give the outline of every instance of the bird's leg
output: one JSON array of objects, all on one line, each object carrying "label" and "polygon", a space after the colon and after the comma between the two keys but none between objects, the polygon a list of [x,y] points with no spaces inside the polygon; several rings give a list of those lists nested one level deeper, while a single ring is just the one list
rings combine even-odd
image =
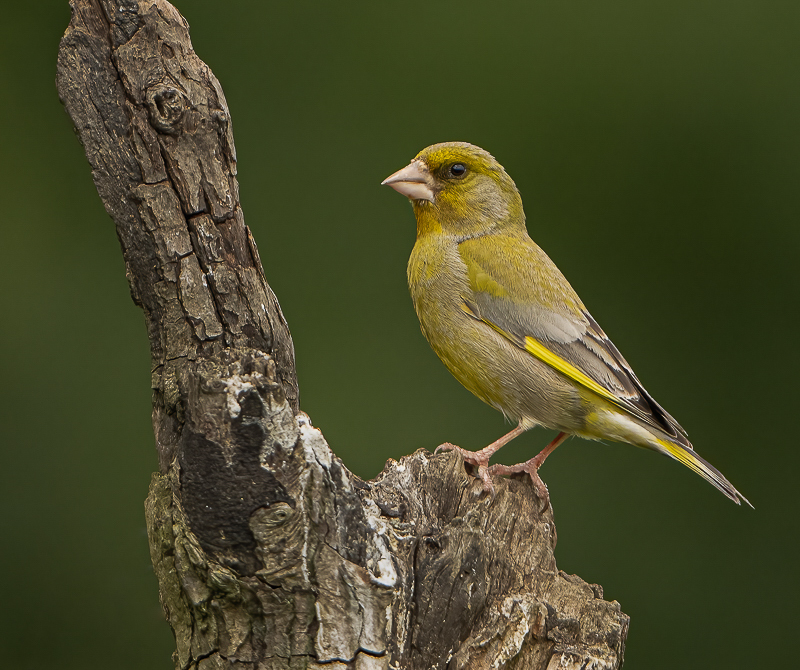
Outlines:
[{"label": "bird's leg", "polygon": [[529,475],[539,498],[544,501],[545,507],[549,498],[549,494],[546,486],[542,481],[538,474],[538,470],[549,455],[563,442],[569,437],[569,433],[560,432],[541,452],[534,457],[523,463],[511,466],[499,465],[501,464],[494,465],[489,469],[487,474],[492,475],[496,474],[501,475],[507,475],[524,472]]},{"label": "bird's leg", "polygon": [[494,494],[494,489],[489,472],[489,459],[494,453],[513,439],[525,432],[526,429],[520,424],[509,432],[484,448],[475,452],[468,451],[450,443],[445,443],[438,446],[435,451],[435,454],[442,450],[454,450],[458,452],[464,461],[478,468],[478,475],[483,484],[483,490]]}]

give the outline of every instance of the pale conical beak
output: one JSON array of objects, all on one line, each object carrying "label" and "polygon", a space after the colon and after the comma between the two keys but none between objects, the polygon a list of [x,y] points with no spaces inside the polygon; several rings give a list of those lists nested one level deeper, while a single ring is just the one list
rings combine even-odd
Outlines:
[{"label": "pale conical beak", "polygon": [[380,185],[387,185],[412,200],[426,200],[434,203],[433,180],[426,165],[421,160],[414,160],[407,166],[396,172],[384,180]]}]

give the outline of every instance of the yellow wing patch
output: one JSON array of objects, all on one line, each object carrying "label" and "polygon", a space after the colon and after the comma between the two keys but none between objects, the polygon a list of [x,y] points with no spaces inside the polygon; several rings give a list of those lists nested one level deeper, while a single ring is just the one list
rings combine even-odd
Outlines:
[{"label": "yellow wing patch", "polygon": [[612,393],[586,375],[573,365],[551,351],[534,338],[527,336],[524,340],[524,346],[525,350],[574,381],[616,405],[620,405],[620,400]]}]

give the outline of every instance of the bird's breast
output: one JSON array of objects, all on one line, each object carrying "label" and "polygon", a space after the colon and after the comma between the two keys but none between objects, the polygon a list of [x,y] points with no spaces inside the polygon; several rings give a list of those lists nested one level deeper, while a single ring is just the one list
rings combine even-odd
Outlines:
[{"label": "bird's breast", "polygon": [[491,351],[496,335],[489,327],[466,314],[463,308],[464,298],[471,295],[466,265],[459,255],[456,243],[440,239],[423,240],[417,242],[409,260],[408,275],[410,293],[424,335],[434,351],[459,382],[483,401],[503,411],[507,411],[507,406],[502,357]]}]

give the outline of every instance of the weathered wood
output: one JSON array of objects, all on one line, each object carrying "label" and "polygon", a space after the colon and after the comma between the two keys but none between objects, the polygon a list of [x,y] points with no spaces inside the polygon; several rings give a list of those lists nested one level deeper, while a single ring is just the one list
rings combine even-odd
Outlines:
[{"label": "weathered wood", "polygon": [[144,311],[153,356],[153,420],[160,462],[146,505],[151,552],[164,612],[176,636],[175,668],[325,668],[329,669],[416,668],[617,668],[621,662],[629,620],[616,603],[603,601],[601,588],[557,570],[553,553],[556,537],[551,507],[541,510],[532,488],[523,480],[498,480],[496,498],[485,496],[455,454],[432,456],[423,450],[387,466],[380,476],[367,484],[348,471],[299,408],[291,338],[277,301],[264,278],[258,252],[239,206],[235,151],[229,113],[219,82],[192,50],[186,22],[165,0],[72,0],[73,17],[59,49],[57,88],[86,152],[98,192],[118,229],[133,299]]}]

